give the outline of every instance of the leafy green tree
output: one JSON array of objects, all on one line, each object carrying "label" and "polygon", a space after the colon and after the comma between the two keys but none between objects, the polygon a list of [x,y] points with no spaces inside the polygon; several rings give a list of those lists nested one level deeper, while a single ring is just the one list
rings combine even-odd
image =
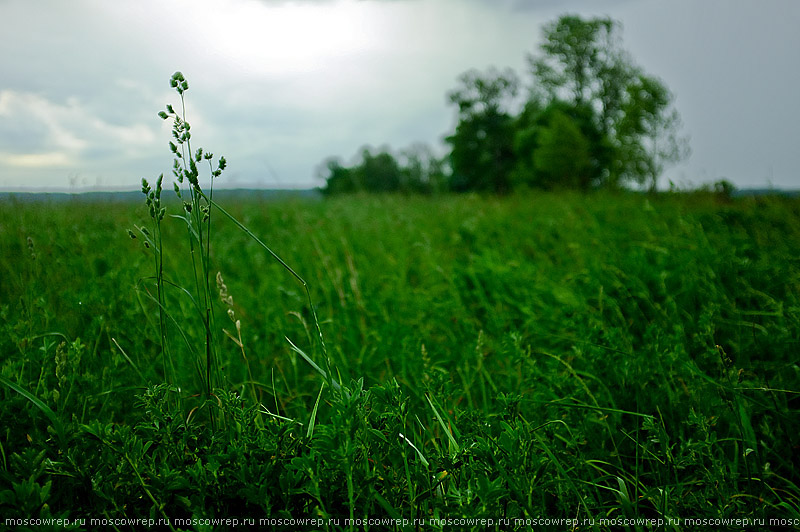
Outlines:
[{"label": "leafy green tree", "polygon": [[351,169],[343,166],[342,161],[338,158],[332,157],[325,160],[321,166],[321,168],[318,172],[319,177],[325,180],[325,187],[320,189],[323,194],[329,195],[353,192],[360,188],[358,184],[354,181],[354,176]]},{"label": "leafy green tree", "polygon": [[429,193],[442,190],[445,185],[445,163],[433,154],[432,150],[426,144],[416,144],[402,152],[398,159],[386,146],[376,150],[364,146],[352,166],[346,167],[339,158],[330,158],[323,162],[318,173],[319,177],[325,180],[326,184],[321,190],[325,195],[356,192],[384,192]]},{"label": "leafy green tree", "polygon": [[616,128],[618,148],[620,153],[614,175],[629,179],[646,186],[653,192],[656,188],[658,179],[667,164],[677,161],[689,154],[687,140],[676,135],[681,123],[679,115],[676,110],[671,108],[672,95],[663,83],[658,79],[640,74],[626,89],[626,98],[623,104],[621,117]]},{"label": "leafy green tree", "polygon": [[585,20],[578,16],[565,15],[543,27],[544,41],[540,47],[541,55],[529,55],[528,59],[534,79],[533,93],[535,98],[540,99],[544,97],[549,101],[561,100],[579,106],[590,105],[596,114],[599,128],[606,134],[610,134],[623,113],[622,109],[628,85],[637,77],[638,69],[620,45],[621,40],[618,34],[619,24],[609,18],[596,18]]},{"label": "leafy green tree", "polygon": [[542,108],[538,101],[531,100],[517,119],[514,146],[516,160],[513,176],[514,185],[523,184],[547,189],[565,187],[585,189],[602,184],[606,176],[610,150],[607,140],[597,126],[593,110],[587,105],[579,105],[557,100]]},{"label": "leafy green tree", "polygon": [[361,163],[352,169],[356,181],[361,184],[360,190],[375,192],[394,192],[399,190],[403,179],[403,173],[398,162],[387,148],[381,148],[375,154],[370,148],[364,147],[361,153]]},{"label": "leafy green tree", "polygon": [[659,79],[645,75],[620,46],[619,24],[608,18],[596,18],[585,20],[575,15],[566,15],[544,26],[544,41],[540,48],[540,54],[528,56],[534,83],[530,98],[536,102],[562,100],[579,108],[587,106],[592,110],[596,127],[613,151],[612,156],[606,160],[606,183],[613,185],[629,181],[654,186],[665,165],[677,161],[688,152],[680,147],[686,144],[677,134],[680,124],[679,116],[672,106],[673,96]]},{"label": "leafy green tree", "polygon": [[534,153],[534,163],[535,173],[539,182],[547,188],[562,186],[563,187],[587,189],[591,182],[591,169],[592,165],[589,142],[573,119],[564,113],[556,111],[551,117],[547,127],[541,129],[538,148]]},{"label": "leafy green tree", "polygon": [[508,192],[511,187],[510,175],[514,165],[513,141],[514,137],[514,117],[509,109],[517,92],[518,80],[515,73],[510,70],[499,72],[495,69],[491,69],[485,74],[472,70],[465,73],[459,78],[462,87],[447,94],[449,101],[458,106],[458,122],[454,134],[445,139],[451,145],[450,160],[452,168],[451,188],[456,191],[473,190],[485,190],[497,192]]},{"label": "leafy green tree", "polygon": [[432,149],[425,143],[416,143],[400,153],[402,170],[404,178],[401,188],[404,192],[424,193],[428,194],[442,192],[448,188],[447,180],[448,176],[445,161],[434,154]]}]

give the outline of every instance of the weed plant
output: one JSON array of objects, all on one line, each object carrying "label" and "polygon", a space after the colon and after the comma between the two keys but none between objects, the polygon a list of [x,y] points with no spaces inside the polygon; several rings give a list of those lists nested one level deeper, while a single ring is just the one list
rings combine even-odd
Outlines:
[{"label": "weed plant", "polygon": [[[723,201],[711,194],[524,194],[503,198],[468,196],[425,198],[394,196],[269,201],[245,199],[221,206],[212,191],[227,162],[193,146],[184,99],[189,84],[177,72],[170,82],[180,98],[180,109],[167,106],[160,116],[172,121],[175,197],[163,193],[163,177],[143,184],[145,202],[90,205],[78,197],[63,203],[30,203],[7,197],[0,212],[0,395],[0,517],[87,519],[66,528],[90,528],[89,519],[168,518],[172,529],[201,529],[206,518],[323,519],[316,525],[285,524],[286,530],[527,530],[539,519],[562,519],[552,529],[691,530],[694,526],[672,519],[751,519],[751,529],[770,529],[770,518],[800,524],[798,393],[800,389],[800,202],[776,197]],[[421,526],[362,520],[425,519]],[[733,521],[712,521],[718,529],[746,527]]]}]

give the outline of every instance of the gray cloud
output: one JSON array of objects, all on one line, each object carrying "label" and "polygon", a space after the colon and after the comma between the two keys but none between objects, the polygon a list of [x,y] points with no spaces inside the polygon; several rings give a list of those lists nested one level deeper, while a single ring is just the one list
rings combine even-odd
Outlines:
[{"label": "gray cloud", "polygon": [[628,3],[635,0],[606,0],[599,2],[596,0],[473,0],[495,9],[509,9],[515,11],[528,11],[557,10],[560,12],[568,12],[577,10],[596,9],[599,5],[601,9],[607,9],[615,7],[615,5]]}]

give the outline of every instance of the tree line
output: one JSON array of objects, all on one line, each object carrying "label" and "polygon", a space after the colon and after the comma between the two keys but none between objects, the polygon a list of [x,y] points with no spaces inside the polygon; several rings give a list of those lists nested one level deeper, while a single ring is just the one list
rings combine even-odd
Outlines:
[{"label": "tree line", "polygon": [[585,19],[567,14],[545,25],[538,53],[527,55],[531,84],[524,88],[518,75],[511,69],[470,70],[459,77],[459,86],[447,94],[448,102],[457,108],[458,120],[454,132],[445,138],[450,153],[438,158],[430,147],[420,143],[395,155],[389,148],[363,148],[355,162],[347,167],[339,158],[330,158],[321,165],[320,176],[325,179],[324,194],[361,191],[430,193],[445,191],[486,191],[504,194],[520,187],[587,190],[595,188],[636,185],[654,190],[665,167],[688,155],[688,140],[679,136],[680,118],[673,105],[674,97],[662,80],[645,73],[621,47],[620,24],[608,18]]}]

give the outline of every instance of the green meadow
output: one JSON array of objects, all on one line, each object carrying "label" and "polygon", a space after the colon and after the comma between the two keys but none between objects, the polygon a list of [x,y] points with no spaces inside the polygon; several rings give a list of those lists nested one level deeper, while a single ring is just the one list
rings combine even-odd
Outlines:
[{"label": "green meadow", "polygon": [[258,199],[230,193],[214,199],[251,234],[213,207],[193,226],[180,202],[164,199],[166,214],[157,229],[144,201],[92,201],[79,195],[64,201],[25,201],[21,196],[0,198],[0,527],[39,530],[46,519],[65,519],[55,528],[137,530],[154,521],[160,530],[227,530],[263,519],[275,530],[645,530],[760,529],[800,526],[800,200],[777,197],[727,199],[707,193],[672,194],[532,192],[503,197],[470,195]]}]

